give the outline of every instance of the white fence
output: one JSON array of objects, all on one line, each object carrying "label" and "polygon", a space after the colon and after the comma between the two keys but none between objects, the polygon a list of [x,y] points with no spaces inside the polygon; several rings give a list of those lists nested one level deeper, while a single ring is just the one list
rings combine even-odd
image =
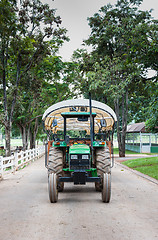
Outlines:
[{"label": "white fence", "polygon": [[34,161],[35,159],[39,158],[45,154],[45,146],[41,146],[41,147],[34,149],[27,150],[25,151],[15,152],[14,155],[13,155],[9,157],[4,157],[0,156],[0,178],[3,178],[3,176],[9,173],[13,173],[19,169],[25,167],[30,161]]}]

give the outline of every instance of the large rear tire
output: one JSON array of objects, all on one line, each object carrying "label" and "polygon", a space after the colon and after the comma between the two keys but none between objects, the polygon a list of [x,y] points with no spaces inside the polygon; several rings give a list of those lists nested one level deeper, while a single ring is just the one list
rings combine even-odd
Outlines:
[{"label": "large rear tire", "polygon": [[56,174],[52,173],[50,174],[49,175],[48,180],[48,184],[49,198],[51,203],[56,203],[58,200],[58,195],[57,182],[57,178]]},{"label": "large rear tire", "polygon": [[49,152],[48,170],[48,174],[52,173],[56,174],[57,180],[57,186],[58,192],[59,192],[63,191],[64,187],[64,183],[63,182],[59,182],[59,177],[63,175],[63,154],[62,150],[56,147],[52,147]]},{"label": "large rear tire", "polygon": [[97,173],[100,178],[101,178],[101,182],[100,183],[96,182],[95,183],[95,187],[96,191],[100,191],[101,192],[103,188],[103,174],[106,173],[111,173],[111,162],[109,148],[107,147],[104,147],[96,149],[96,163]]},{"label": "large rear tire", "polygon": [[102,197],[102,201],[106,203],[109,203],[110,202],[111,192],[111,176],[110,172],[108,175],[108,173],[104,173],[103,176],[103,182]]}]

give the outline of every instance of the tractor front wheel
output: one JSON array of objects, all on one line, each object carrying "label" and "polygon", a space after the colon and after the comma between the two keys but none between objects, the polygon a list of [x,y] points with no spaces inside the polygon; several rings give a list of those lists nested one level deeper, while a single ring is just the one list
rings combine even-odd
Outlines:
[{"label": "tractor front wheel", "polygon": [[111,176],[110,172],[108,175],[108,173],[104,173],[103,176],[103,182],[102,197],[102,201],[106,203],[109,203],[110,202],[111,192]]},{"label": "tractor front wheel", "polygon": [[51,203],[56,203],[58,200],[58,196],[57,181],[57,177],[55,173],[50,173],[52,174],[49,174],[48,180],[48,184],[49,198]]}]

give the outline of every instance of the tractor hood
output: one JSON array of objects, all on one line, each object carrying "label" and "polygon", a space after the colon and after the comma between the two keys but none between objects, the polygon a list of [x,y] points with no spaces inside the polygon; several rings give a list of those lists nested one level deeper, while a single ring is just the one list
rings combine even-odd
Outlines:
[{"label": "tractor hood", "polygon": [[85,144],[75,144],[71,146],[69,152],[71,154],[90,154],[90,147]]}]

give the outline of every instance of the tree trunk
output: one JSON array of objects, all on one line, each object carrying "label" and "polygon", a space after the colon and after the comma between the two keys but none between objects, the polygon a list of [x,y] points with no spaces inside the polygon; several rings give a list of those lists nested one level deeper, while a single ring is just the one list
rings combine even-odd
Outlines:
[{"label": "tree trunk", "polygon": [[23,126],[22,129],[23,129],[22,134],[22,139],[23,147],[23,151],[26,151],[28,148],[28,134],[29,130],[25,127],[27,126]]},{"label": "tree trunk", "polygon": [[121,148],[122,152],[121,153],[122,157],[125,157],[125,141],[126,133],[125,118],[126,118],[125,115],[125,94],[123,94],[122,97],[122,107],[121,105],[122,111],[122,125],[121,140]]},{"label": "tree trunk", "polygon": [[[7,75],[7,71],[8,53],[8,46],[9,42],[3,39],[2,38],[1,45],[1,60],[2,70],[2,76],[3,94],[3,103],[4,115],[3,124],[5,127],[5,140],[6,156],[10,156],[11,154],[11,147],[10,140],[12,125],[13,118],[13,114],[15,106],[17,94],[17,89],[20,78],[19,76],[20,72],[20,60],[18,56],[17,70],[18,68],[17,72],[16,87],[13,96],[13,100],[10,109],[10,105],[8,108],[7,90],[7,79],[6,81]],[[8,110],[11,109],[10,111]]]},{"label": "tree trunk", "polygon": [[123,152],[122,144],[121,133],[120,127],[121,129],[120,120],[120,111],[119,100],[118,98],[115,102],[115,111],[117,118],[117,135],[118,143],[119,153],[119,157],[123,157],[125,156],[125,152]]},{"label": "tree trunk", "polygon": [[11,154],[10,136],[11,134],[11,120],[8,115],[7,100],[7,94],[6,75],[7,57],[6,48],[7,44],[6,46],[3,39],[2,40],[1,60],[1,63],[3,71],[2,72],[2,76],[3,94],[3,101],[4,115],[4,119],[3,123],[5,127],[5,144],[6,156],[10,156]]},{"label": "tree trunk", "polygon": [[11,131],[11,124],[8,120],[5,124],[5,149],[6,153],[5,154],[6,156],[10,156],[11,154],[11,143],[10,139]]},{"label": "tree trunk", "polygon": [[20,128],[20,130],[22,138],[23,151],[27,150],[28,146],[28,131],[25,125],[19,124],[16,125]]},{"label": "tree trunk", "polygon": [[31,130],[30,133],[30,149],[33,149],[34,148],[33,139],[33,134]]},{"label": "tree trunk", "polygon": [[[118,98],[115,102],[115,110],[117,118],[117,133],[118,143],[119,153],[119,157],[125,157],[125,142],[127,126],[127,122],[128,106],[128,93],[127,88],[125,94],[123,94],[122,98],[122,102],[120,107],[119,99]],[[122,117],[120,113],[120,111],[121,113],[120,108],[122,109]],[[122,128],[121,126],[121,121],[119,120],[122,120]],[[121,130],[122,129],[122,132]]]},{"label": "tree trunk", "polygon": [[30,148],[32,149],[36,147],[35,141],[36,143],[36,138],[38,131],[38,118],[36,118],[35,121],[35,125],[32,131],[30,131]]},{"label": "tree trunk", "polygon": [[28,148],[28,142],[29,130],[27,130],[26,126],[21,123],[17,123],[17,125],[20,130],[22,138],[23,151],[27,150]]}]

